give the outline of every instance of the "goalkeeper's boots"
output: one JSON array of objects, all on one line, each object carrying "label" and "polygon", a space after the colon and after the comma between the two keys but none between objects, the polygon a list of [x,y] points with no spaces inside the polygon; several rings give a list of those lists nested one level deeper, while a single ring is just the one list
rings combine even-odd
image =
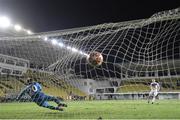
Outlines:
[{"label": "goalkeeper's boots", "polygon": [[60,107],[67,107],[67,104],[61,103],[57,106]]},{"label": "goalkeeper's boots", "polygon": [[63,108],[59,107],[58,108],[57,110],[62,111],[63,111]]}]

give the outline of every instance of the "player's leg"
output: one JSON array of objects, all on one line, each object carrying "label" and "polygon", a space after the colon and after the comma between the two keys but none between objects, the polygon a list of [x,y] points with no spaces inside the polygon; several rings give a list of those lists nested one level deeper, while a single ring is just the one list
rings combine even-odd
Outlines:
[{"label": "player's leg", "polygon": [[151,96],[152,98],[153,91],[151,90],[148,96],[148,104],[150,101]]},{"label": "player's leg", "polygon": [[58,107],[67,107],[67,105],[63,103],[60,102],[62,101],[58,98],[53,96],[50,96],[46,95],[46,100],[49,101],[53,101],[58,104]]},{"label": "player's leg", "polygon": [[153,95],[152,104],[155,102],[155,95]]},{"label": "player's leg", "polygon": [[39,93],[39,94],[38,98],[34,99],[34,102],[38,104],[37,105],[41,106],[42,107],[48,108],[54,110],[58,110],[63,111],[63,109],[57,106],[58,107],[53,106],[48,104],[48,96],[43,93]]},{"label": "player's leg", "polygon": [[152,102],[152,105],[155,101],[156,97],[158,93],[157,91],[154,91]]},{"label": "player's leg", "polygon": [[55,107],[49,104],[48,103],[48,102],[44,100],[42,101],[37,103],[39,106],[51,109],[52,110],[56,110],[63,111],[63,109],[59,107]]}]

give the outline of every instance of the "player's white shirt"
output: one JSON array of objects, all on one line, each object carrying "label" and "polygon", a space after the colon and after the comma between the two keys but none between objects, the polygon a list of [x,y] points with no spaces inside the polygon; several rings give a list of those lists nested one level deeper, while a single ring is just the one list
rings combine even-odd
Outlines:
[{"label": "player's white shirt", "polygon": [[150,85],[151,91],[159,91],[160,89],[159,83],[155,82],[152,82]]},{"label": "player's white shirt", "polygon": [[151,90],[149,94],[151,96],[157,96],[158,92],[160,89],[159,83],[155,82],[152,82],[150,85]]}]

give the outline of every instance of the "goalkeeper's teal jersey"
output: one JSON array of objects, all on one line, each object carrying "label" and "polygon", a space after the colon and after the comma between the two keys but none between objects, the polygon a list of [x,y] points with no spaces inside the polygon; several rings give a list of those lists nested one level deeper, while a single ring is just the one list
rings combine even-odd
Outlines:
[{"label": "goalkeeper's teal jersey", "polygon": [[41,85],[37,82],[34,82],[30,84],[31,85],[25,86],[27,87],[23,89],[18,97],[19,98],[24,94],[28,94],[32,99],[33,101],[35,97],[36,99],[37,95],[38,97],[40,93],[41,94],[42,89]]}]

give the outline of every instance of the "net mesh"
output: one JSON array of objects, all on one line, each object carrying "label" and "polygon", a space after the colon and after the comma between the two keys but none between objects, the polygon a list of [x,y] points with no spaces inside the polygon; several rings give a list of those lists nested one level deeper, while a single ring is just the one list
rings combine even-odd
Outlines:
[{"label": "net mesh", "polygon": [[[80,100],[101,99],[100,94],[104,93],[145,92],[149,91],[149,84],[153,78],[161,84],[161,91],[179,91],[180,87],[180,20],[180,9],[178,8],[173,10],[165,11],[157,13],[147,19],[136,20],[117,23],[110,23],[93,26],[57,31],[43,33],[39,33],[27,36],[22,36],[14,35],[0,37],[0,68],[1,72],[0,89],[1,101],[7,100],[14,101],[17,95],[23,87],[27,85],[27,78],[30,78],[41,83],[43,87],[43,91],[48,94],[64,98],[66,100]],[[91,66],[87,61],[88,54],[94,51],[101,52],[104,62],[99,66]],[[69,114],[54,115],[39,114],[38,118],[73,118],[82,113],[80,112],[74,112],[73,116]],[[28,96],[24,96],[20,101],[28,101]],[[23,111],[28,113],[28,118],[30,118],[34,115],[27,112],[29,111]],[[27,116],[16,116],[16,118],[27,118]],[[8,118],[8,115],[3,117]]]}]

